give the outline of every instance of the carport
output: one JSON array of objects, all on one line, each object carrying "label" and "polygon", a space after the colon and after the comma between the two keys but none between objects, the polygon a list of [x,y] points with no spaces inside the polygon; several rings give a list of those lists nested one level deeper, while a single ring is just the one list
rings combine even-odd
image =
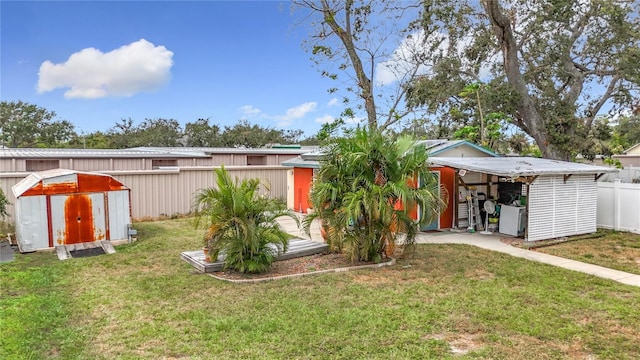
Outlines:
[{"label": "carport", "polygon": [[[522,226],[522,235],[526,241],[535,241],[596,232],[597,196],[596,180],[604,174],[619,171],[614,168],[554,160],[526,157],[433,157],[428,160],[432,166],[442,166],[454,169],[460,191],[470,188],[464,181],[464,175],[468,172],[482,173],[485,183],[486,195],[503,209],[505,214],[509,211],[519,216],[518,226]],[[458,220],[463,214],[458,205],[463,201],[462,192],[458,191],[456,198],[454,227],[460,227]],[[504,231],[499,223],[500,232]]]}]

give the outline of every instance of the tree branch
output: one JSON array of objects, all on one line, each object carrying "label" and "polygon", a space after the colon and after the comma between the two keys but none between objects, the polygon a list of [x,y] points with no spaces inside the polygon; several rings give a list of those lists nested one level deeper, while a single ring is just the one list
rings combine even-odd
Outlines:
[{"label": "tree branch", "polygon": [[590,128],[597,114],[612,95],[620,78],[619,76],[614,76],[611,80],[605,92],[600,99],[594,106],[589,109],[589,114],[587,114],[586,125],[587,128]]}]

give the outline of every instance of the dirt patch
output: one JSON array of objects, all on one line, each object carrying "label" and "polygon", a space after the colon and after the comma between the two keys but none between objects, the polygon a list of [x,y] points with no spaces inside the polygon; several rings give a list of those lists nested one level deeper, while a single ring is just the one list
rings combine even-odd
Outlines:
[{"label": "dirt patch", "polygon": [[279,261],[273,263],[269,272],[261,274],[245,274],[234,271],[225,271],[215,272],[210,275],[227,280],[255,280],[276,278],[285,276],[312,273],[320,271],[364,266],[377,265],[371,262],[364,262],[354,263],[349,260],[342,254],[330,253],[326,254],[319,254],[291,259]]},{"label": "dirt patch", "polygon": [[482,341],[477,338],[480,336],[473,334],[460,333],[456,334],[449,333],[447,334],[434,334],[428,337],[435,340],[444,341],[448,344],[450,351],[453,355],[461,356],[473,351],[479,350],[483,345]]},{"label": "dirt patch", "polygon": [[522,239],[510,237],[501,237],[500,240],[503,243],[516,247],[522,248],[524,244],[524,240]]}]

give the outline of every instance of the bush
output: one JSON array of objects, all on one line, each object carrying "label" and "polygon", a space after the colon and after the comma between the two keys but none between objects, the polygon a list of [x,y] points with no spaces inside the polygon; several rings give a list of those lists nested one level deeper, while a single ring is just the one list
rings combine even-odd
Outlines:
[{"label": "bush", "polygon": [[[405,245],[413,245],[421,223],[430,223],[446,206],[446,200],[442,199],[440,189],[427,164],[427,151],[424,145],[419,144],[408,137],[402,137],[396,140],[387,137],[375,130],[357,129],[350,137],[335,139],[326,146],[309,196],[315,212],[306,217],[303,223],[307,233],[314,218],[320,218],[326,230],[327,242],[333,250],[345,253],[352,261],[380,261],[385,257],[393,254],[398,234],[405,234]],[[410,210],[419,209],[419,221],[412,220]],[[418,178],[421,186],[416,186]]]},{"label": "bush", "polygon": [[215,170],[217,187],[202,189],[195,196],[196,227],[202,221],[206,222],[207,229],[204,238],[204,244],[209,250],[215,260],[219,252],[224,252],[226,256],[224,265],[225,269],[230,269],[245,273],[259,273],[268,271],[272,263],[280,253],[285,252],[288,247],[289,235],[282,230],[276,219],[282,216],[288,216],[298,221],[294,213],[287,209],[285,203],[278,199],[272,199],[259,195],[261,183],[258,179],[248,179],[241,182],[233,181],[226,170],[223,167]]},{"label": "bush", "polygon": [[1,188],[0,191],[0,219],[2,219],[8,216],[7,207],[10,204]]}]

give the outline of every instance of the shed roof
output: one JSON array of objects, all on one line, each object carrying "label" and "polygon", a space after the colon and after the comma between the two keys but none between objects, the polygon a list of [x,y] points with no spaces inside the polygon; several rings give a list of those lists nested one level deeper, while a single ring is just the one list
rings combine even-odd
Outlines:
[{"label": "shed roof", "polygon": [[16,198],[24,194],[31,189],[37,186],[40,182],[58,178],[68,180],[75,176],[75,181],[77,181],[77,175],[81,175],[97,177],[105,177],[110,179],[110,182],[113,182],[123,186],[122,184],[110,175],[100,173],[76,171],[77,170],[61,169],[54,169],[37,172],[34,172],[29,175],[17,183],[12,188],[12,192]]},{"label": "shed roof", "polygon": [[300,157],[293,158],[280,163],[282,166],[286,166],[300,168],[309,168],[318,169],[320,168],[320,164],[318,160],[314,160],[304,159],[305,158],[298,156]]},{"label": "shed roof", "polygon": [[618,169],[607,167],[578,163],[547,159],[528,157],[483,157],[479,158],[451,157],[433,157],[428,160],[433,165],[446,166],[454,168],[514,178],[521,176],[552,175],[587,174],[595,174],[617,172]]}]

